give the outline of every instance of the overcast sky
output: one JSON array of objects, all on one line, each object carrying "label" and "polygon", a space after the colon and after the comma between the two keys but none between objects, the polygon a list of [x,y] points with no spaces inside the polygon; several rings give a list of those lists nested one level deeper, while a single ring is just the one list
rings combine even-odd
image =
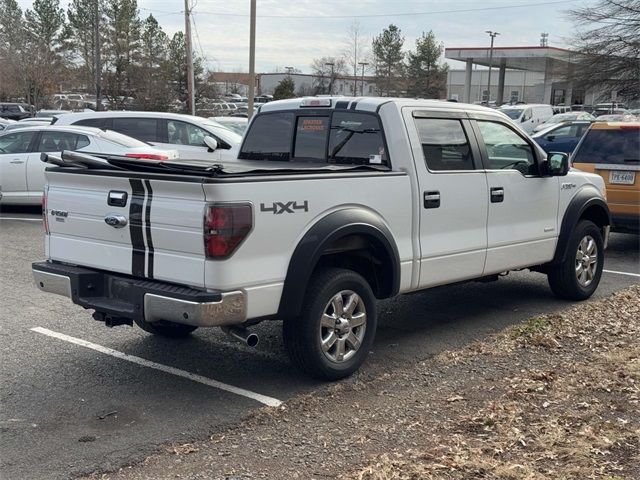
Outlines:
[{"label": "overcast sky", "polygon": [[[358,21],[369,46],[370,40],[392,22],[399,27],[406,39],[405,50],[412,48],[417,37],[424,31],[433,30],[438,40],[444,42],[445,47],[461,47],[486,46],[490,42],[486,30],[499,31],[495,46],[538,46],[541,32],[549,32],[549,46],[568,47],[574,26],[565,13],[567,9],[592,3],[592,0],[482,0],[301,0],[257,0],[257,36],[256,71],[267,72],[290,65],[308,73],[312,59],[320,56],[340,54],[345,48],[345,33],[354,21]],[[195,51],[205,56],[211,68],[226,71],[248,71],[249,0],[192,0],[195,27],[193,31]],[[184,29],[184,2],[180,0],[137,0],[142,18],[152,12],[169,35]],[[32,0],[18,0],[22,8],[31,8]],[[451,61],[451,68],[464,68],[462,63]],[[61,4],[66,10],[67,0],[61,0]]]}]

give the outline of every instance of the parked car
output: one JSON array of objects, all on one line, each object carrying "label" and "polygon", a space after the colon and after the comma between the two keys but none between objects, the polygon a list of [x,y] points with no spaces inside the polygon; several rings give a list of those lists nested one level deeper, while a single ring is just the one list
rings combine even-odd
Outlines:
[{"label": "parked car", "polygon": [[89,126],[116,131],[126,135],[162,148],[177,149],[181,159],[206,160],[214,162],[221,161],[236,160],[238,150],[242,137],[229,129],[211,120],[196,116],[159,112],[112,111],[110,112],[84,112],[61,115],[54,121],[54,125],[74,125]]},{"label": "parked car", "polygon": [[19,121],[5,126],[4,132],[16,130],[36,126],[46,126],[51,124],[51,120],[45,119],[29,119],[32,120],[27,122],[23,121]]},{"label": "parked car", "polygon": [[568,112],[566,113],[561,113],[553,115],[551,118],[544,122],[534,128],[534,132],[538,132],[546,129],[550,126],[565,122],[577,120],[586,120],[588,121],[596,119],[594,116],[587,112]]},{"label": "parked car", "polygon": [[41,110],[36,113],[35,118],[51,118],[55,116],[64,114],[71,113],[70,111],[66,110]]},{"label": "parked car", "polygon": [[248,125],[248,118],[244,117],[238,117],[233,114],[232,116],[218,117],[210,117],[210,121],[211,120],[215,121],[223,126],[232,130],[240,135],[244,135],[245,132]]},{"label": "parked car", "polygon": [[632,122],[637,120],[637,117],[634,115],[626,113],[620,114],[607,114],[601,115],[596,118],[597,121],[610,122]]},{"label": "parked car", "polygon": [[608,114],[620,114],[626,112],[626,105],[620,102],[606,102],[604,103],[599,103],[594,106],[593,115],[597,117],[601,115]]},{"label": "parked car", "polygon": [[31,106],[27,104],[17,103],[0,103],[0,117],[7,119],[16,120],[21,120],[25,118],[33,117],[33,111]]},{"label": "parked car", "polygon": [[[94,311],[93,318],[109,326],[135,323],[150,334],[176,338],[188,335],[199,327],[220,327],[255,346],[257,334],[247,329],[261,321],[283,319],[283,339],[293,363],[312,376],[332,381],[354,373],[365,360],[373,345],[377,322],[376,300],[447,284],[473,280],[498,280],[502,273],[526,268],[546,274],[552,291],[561,298],[584,301],[596,291],[602,272],[610,219],[600,176],[569,169],[568,154],[547,155],[519,128],[499,112],[482,107],[433,100],[348,97],[320,98],[308,97],[267,103],[254,117],[244,137],[239,157],[248,161],[223,164],[214,170],[204,161],[172,172],[151,170],[57,168],[47,172],[48,190],[44,212],[48,261],[32,264],[35,282],[41,290],[67,296],[73,302]],[[115,188],[120,205],[117,211],[108,203]],[[67,213],[70,221],[55,221]],[[131,220],[126,231],[118,229]]]},{"label": "parked car", "polygon": [[576,120],[548,126],[547,128],[532,135],[532,138],[547,152],[559,152],[572,153],[582,137],[591,125],[592,121],[586,120]]},{"label": "parked car", "polygon": [[606,185],[607,199],[612,218],[612,229],[623,232],[640,233],[640,121],[632,122],[597,122],[593,123],[576,148],[571,158],[574,167],[584,171],[596,173],[602,177]]},{"label": "parked car", "polygon": [[5,119],[1,117],[0,118],[0,132],[4,131],[7,126],[11,124],[16,123],[14,120]]},{"label": "parked car", "polygon": [[506,115],[515,123],[526,132],[530,134],[534,131],[535,127],[549,120],[553,115],[553,111],[551,105],[539,104],[519,104],[515,105],[503,105],[499,110]]},{"label": "parked car", "polygon": [[19,130],[0,134],[0,184],[2,195],[0,202],[4,204],[40,204],[45,180],[44,170],[46,166],[40,159],[40,154],[44,152],[49,153],[60,152],[64,150],[124,156],[136,159],[161,160],[178,160],[178,153],[174,150],[159,149],[142,142],[115,132],[88,127],[54,126],[29,126]]}]

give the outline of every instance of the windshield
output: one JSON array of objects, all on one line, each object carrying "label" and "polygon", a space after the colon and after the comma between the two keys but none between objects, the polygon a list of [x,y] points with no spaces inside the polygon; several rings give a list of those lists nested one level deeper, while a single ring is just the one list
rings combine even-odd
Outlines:
[{"label": "windshield", "polygon": [[131,148],[145,147],[149,146],[149,144],[119,133],[114,131],[108,130],[99,132],[98,136],[103,139],[124,147]]},{"label": "windshield", "polygon": [[548,120],[544,123],[559,123],[564,121],[568,121],[575,120],[580,116],[580,113],[561,113],[563,114],[558,114],[554,115]]},{"label": "windshield", "polygon": [[240,135],[234,131],[230,130],[225,124],[224,126],[218,123],[202,122],[200,125],[208,130],[212,133],[214,133],[222,138],[223,140],[232,145],[236,145],[241,143],[242,139],[242,135]]},{"label": "windshield", "polygon": [[500,111],[505,114],[510,118],[514,120],[518,119],[521,115],[523,111],[523,109],[505,109]]},{"label": "windshield", "polygon": [[640,163],[640,127],[631,127],[623,129],[597,129],[588,131],[588,132],[572,158],[572,163],[587,163],[620,164],[618,165],[629,164],[636,165]]},{"label": "windshield", "polygon": [[219,121],[217,122],[226,128],[227,128],[240,135],[243,135],[247,127],[248,123],[246,122]]}]

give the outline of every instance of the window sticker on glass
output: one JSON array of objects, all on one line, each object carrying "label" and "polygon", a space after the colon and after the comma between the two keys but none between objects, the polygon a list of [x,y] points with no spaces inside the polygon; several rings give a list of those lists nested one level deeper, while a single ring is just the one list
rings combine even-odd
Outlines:
[{"label": "window sticker on glass", "polygon": [[326,131],[326,121],[321,118],[303,118],[302,124],[299,129],[306,132],[322,132]]}]

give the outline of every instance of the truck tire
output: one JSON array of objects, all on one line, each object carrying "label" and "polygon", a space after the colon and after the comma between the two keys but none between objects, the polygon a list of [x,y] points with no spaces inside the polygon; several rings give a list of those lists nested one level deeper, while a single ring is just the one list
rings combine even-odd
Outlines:
[{"label": "truck tire", "polygon": [[331,268],[317,271],[311,279],[305,295],[302,312],[299,317],[285,320],[283,327],[284,342],[292,362],[305,373],[322,380],[335,380],[349,376],[359,368],[365,360],[373,343],[377,322],[375,298],[367,281],[357,273],[348,269]]},{"label": "truck tire", "polygon": [[601,231],[593,222],[586,220],[580,220],[576,226],[568,242],[566,260],[552,267],[548,274],[548,282],[554,294],[560,298],[572,300],[584,300],[590,297],[598,287],[604,264],[604,246]]},{"label": "truck tire", "polygon": [[175,323],[173,322],[165,321],[150,323],[140,319],[134,319],[135,323],[142,329],[147,332],[156,335],[168,338],[185,338],[199,327]]}]

